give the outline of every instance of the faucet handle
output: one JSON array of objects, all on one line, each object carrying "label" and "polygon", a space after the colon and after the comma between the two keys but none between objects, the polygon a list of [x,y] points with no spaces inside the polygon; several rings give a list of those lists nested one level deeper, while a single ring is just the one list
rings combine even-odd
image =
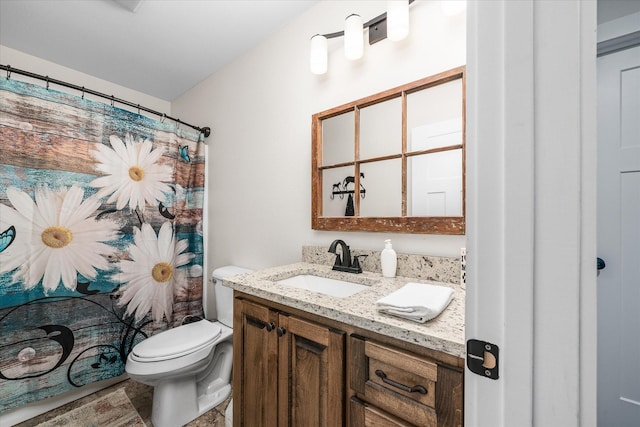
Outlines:
[{"label": "faucet handle", "polygon": [[364,255],[355,255],[353,258],[353,263],[352,267],[357,270],[358,274],[362,272],[362,267],[361,269],[359,258],[361,257],[365,258],[369,255],[366,254],[362,254]]}]

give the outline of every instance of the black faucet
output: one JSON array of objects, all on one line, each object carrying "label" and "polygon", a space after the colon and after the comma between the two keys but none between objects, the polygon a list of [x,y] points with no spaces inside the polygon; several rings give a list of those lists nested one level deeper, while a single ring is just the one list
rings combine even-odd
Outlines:
[{"label": "black faucet", "polygon": [[[358,257],[354,257],[352,262],[351,254],[349,247],[343,240],[337,239],[332,242],[329,248],[328,252],[336,254],[335,262],[332,269],[334,270],[353,273],[362,273],[361,267],[359,263]],[[342,257],[336,253],[337,247],[340,244],[342,251]]]}]

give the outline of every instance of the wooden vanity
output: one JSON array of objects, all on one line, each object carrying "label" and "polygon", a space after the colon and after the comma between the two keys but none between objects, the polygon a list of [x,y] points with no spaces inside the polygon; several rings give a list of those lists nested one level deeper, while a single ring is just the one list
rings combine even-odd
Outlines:
[{"label": "wooden vanity", "polygon": [[[449,354],[461,351],[456,344],[450,353],[416,343],[411,329],[429,331],[428,324],[415,324],[391,318],[390,323],[398,322],[398,333],[409,340],[392,336],[386,330],[378,315],[372,314],[370,320],[350,321],[347,307],[360,300],[368,304],[366,292],[377,292],[375,287],[351,298],[341,298],[332,302],[343,307],[330,308],[333,298],[315,295],[295,296],[300,290],[285,289],[273,281],[263,281],[259,275],[253,274],[246,279],[231,279],[227,285],[234,288],[234,426],[329,426],[463,426],[463,383],[464,361],[461,354]],[[274,269],[271,278],[287,273]],[[401,333],[401,326],[407,323],[406,335]],[[343,319],[337,315],[342,309],[347,313]],[[293,268],[309,268],[301,263]]]}]

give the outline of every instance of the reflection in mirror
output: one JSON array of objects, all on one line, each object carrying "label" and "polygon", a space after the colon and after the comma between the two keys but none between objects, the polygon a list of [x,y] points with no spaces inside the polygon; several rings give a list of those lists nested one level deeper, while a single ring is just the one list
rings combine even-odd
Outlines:
[{"label": "reflection in mirror", "polygon": [[[326,169],[323,172],[323,192],[324,198],[323,203],[325,216],[333,217],[350,216],[354,216],[355,212],[355,206],[353,198],[353,193],[349,192],[354,190],[354,186],[349,177],[353,177],[354,173],[354,166],[342,167]],[[351,196],[351,202],[349,207],[349,196]]]},{"label": "reflection in mirror", "polygon": [[355,139],[354,112],[350,111],[327,119],[322,121],[323,148],[322,165],[331,165],[349,162],[353,162],[354,158],[354,143]]},{"label": "reflection in mirror", "polygon": [[462,149],[444,151],[428,154],[412,156],[407,159],[407,215],[412,216],[462,216]]},{"label": "reflection in mirror", "polygon": [[430,87],[407,95],[407,107],[408,151],[415,151],[462,144],[462,80],[458,79],[439,85]]},{"label": "reflection in mirror", "polygon": [[375,231],[440,234],[465,234],[465,67],[463,66],[312,115],[312,228],[318,230]]},{"label": "reflection in mirror", "polygon": [[402,99],[399,97],[378,103],[360,109],[360,129],[359,152],[360,160],[364,160],[394,154],[399,154],[402,150]]},{"label": "reflection in mirror", "polygon": [[366,183],[367,192],[365,198],[360,199],[360,217],[394,217],[401,216],[402,212],[402,163],[400,158],[395,159],[365,163],[360,166],[360,170],[366,179],[361,179],[361,183]]}]

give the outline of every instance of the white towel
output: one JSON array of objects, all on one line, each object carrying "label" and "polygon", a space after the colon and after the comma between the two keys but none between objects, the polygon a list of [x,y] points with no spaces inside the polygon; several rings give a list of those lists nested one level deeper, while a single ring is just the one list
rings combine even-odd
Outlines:
[{"label": "white towel", "polygon": [[376,301],[376,308],[381,312],[401,317],[410,320],[422,323],[432,319],[437,316],[446,308],[453,298],[453,289],[449,287],[419,283],[407,283],[403,287]]}]

